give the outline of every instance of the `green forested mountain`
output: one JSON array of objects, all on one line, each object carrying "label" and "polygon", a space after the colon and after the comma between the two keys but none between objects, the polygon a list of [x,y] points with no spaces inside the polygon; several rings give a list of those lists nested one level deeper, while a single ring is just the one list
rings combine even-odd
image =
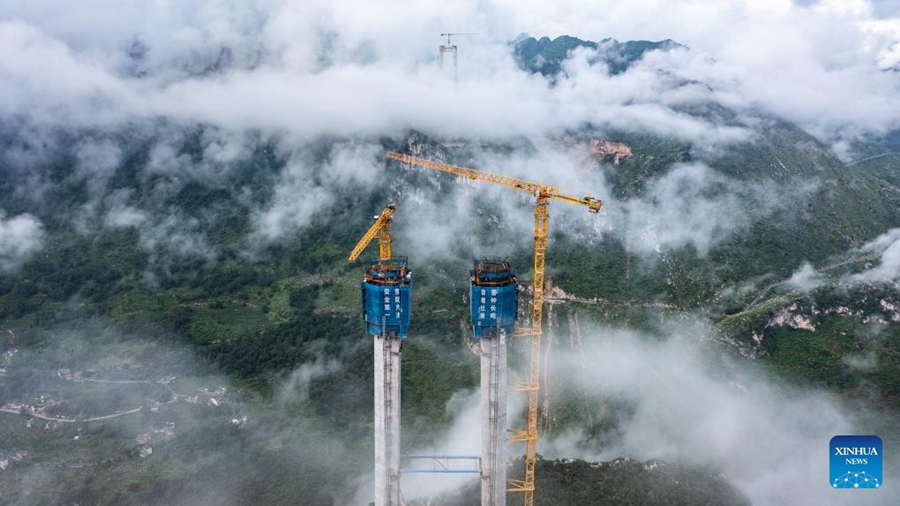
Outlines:
[{"label": "green forested mountain", "polygon": [[609,73],[614,75],[624,72],[633,63],[641,59],[646,52],[658,50],[666,51],[686,47],[672,40],[654,41],[641,40],[621,42],[609,38],[596,42],[565,35],[552,39],[545,37],[538,39],[522,34],[515,41],[513,45],[515,54],[522,68],[545,75],[554,75],[560,72],[562,63],[573,49],[582,47],[597,51],[599,60],[608,66]]}]

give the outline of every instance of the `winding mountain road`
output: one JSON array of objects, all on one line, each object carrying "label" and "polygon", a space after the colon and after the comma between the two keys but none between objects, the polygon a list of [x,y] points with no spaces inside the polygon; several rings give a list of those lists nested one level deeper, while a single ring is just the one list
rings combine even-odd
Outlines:
[{"label": "winding mountain road", "polygon": [[858,164],[866,161],[883,157],[891,155],[896,155],[900,154],[900,152],[888,152],[872,156],[857,160],[852,161],[845,164],[846,166],[850,166]]},{"label": "winding mountain road", "polygon": [[[30,416],[44,420],[65,423],[88,422],[98,421],[116,418],[122,416],[139,412],[144,407],[140,406],[137,408],[114,414],[96,417],[80,419],[76,419],[60,418],[43,415],[26,409],[26,413]],[[0,408],[0,412],[11,414],[19,415],[21,411],[7,408]]]}]

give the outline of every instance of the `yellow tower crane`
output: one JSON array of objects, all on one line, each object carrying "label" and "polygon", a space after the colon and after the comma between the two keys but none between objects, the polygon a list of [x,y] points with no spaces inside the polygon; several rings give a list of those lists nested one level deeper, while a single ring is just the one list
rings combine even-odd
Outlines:
[{"label": "yellow tower crane", "polygon": [[383,261],[390,261],[391,257],[391,239],[390,228],[393,215],[396,209],[396,203],[391,203],[384,209],[380,215],[376,217],[373,224],[356,245],[347,260],[351,262],[356,261],[362,252],[377,235],[379,241],[379,259]]},{"label": "yellow tower crane", "polygon": [[571,195],[556,187],[471,168],[457,166],[420,158],[395,152],[386,152],[386,158],[407,164],[440,171],[469,179],[489,182],[531,194],[536,199],[535,218],[533,275],[533,292],[530,328],[518,328],[514,337],[531,337],[530,371],[528,382],[514,385],[515,390],[528,393],[527,426],[525,430],[509,430],[513,434],[509,442],[524,442],[526,446],[524,480],[509,480],[512,492],[524,492],[524,506],[533,506],[536,455],[538,406],[539,402],[543,297],[544,287],[545,256],[548,236],[549,200],[554,199],[586,206],[591,213],[598,213],[602,206],[601,201],[587,194],[582,198]]}]

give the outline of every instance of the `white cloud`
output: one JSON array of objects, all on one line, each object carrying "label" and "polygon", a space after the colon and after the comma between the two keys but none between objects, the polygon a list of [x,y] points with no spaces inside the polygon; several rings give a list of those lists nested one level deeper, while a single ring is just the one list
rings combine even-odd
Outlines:
[{"label": "white cloud", "polygon": [[378,179],[383,154],[378,144],[348,141],[338,143],[332,146],[325,160],[316,159],[315,155],[306,150],[299,150],[291,154],[288,162],[279,175],[272,200],[264,206],[253,211],[252,220],[256,236],[254,240],[276,240],[291,231],[301,229],[310,224],[315,214],[337,203],[337,193],[345,193],[355,185],[369,185]]},{"label": "white cloud", "polygon": [[280,384],[276,397],[278,405],[283,409],[289,404],[294,403],[301,403],[307,401],[309,393],[310,386],[313,381],[342,370],[342,365],[337,359],[326,359],[323,357],[317,357],[315,361],[302,364],[291,373],[287,380]]},{"label": "white cloud", "polygon": [[[248,153],[248,130],[279,138],[290,162],[279,175],[271,201],[252,210],[253,239],[273,240],[309,224],[317,212],[336,204],[338,189],[372,181],[381,164],[375,139],[419,129],[436,137],[510,141],[524,139],[537,149],[543,169],[539,180],[557,179],[564,188],[582,186],[577,166],[546,149],[546,137],[589,124],[602,129],[646,132],[690,142],[698,154],[714,153],[724,145],[752,140],[753,117],[760,111],[790,118],[827,140],[840,141],[864,131],[896,127],[900,113],[900,75],[879,71],[876,60],[891,46],[891,30],[870,28],[891,22],[874,3],[824,2],[799,7],[788,0],[721,2],[643,0],[629,3],[500,3],[488,7],[472,0],[455,3],[409,2],[393,5],[316,0],[299,5],[277,0],[254,3],[238,0],[219,0],[202,6],[128,3],[113,11],[93,0],[74,8],[63,2],[0,7],[0,49],[11,57],[0,60],[0,88],[9,99],[0,104],[0,118],[24,117],[37,124],[77,127],[146,124],[164,118],[180,134],[184,125],[211,125],[201,133],[202,162],[183,154],[176,140],[162,135],[142,176],[163,175],[153,183],[153,198],[163,202],[191,178],[215,186]],[[700,165],[682,165],[650,185],[647,199],[613,203],[598,180],[589,183],[643,239],[633,245],[644,252],[692,244],[702,253],[758,216],[741,207],[741,198],[766,199],[763,189],[754,193]],[[592,51],[578,49],[565,64],[565,76],[554,83],[516,68],[507,42],[520,31],[555,36],[565,33],[598,40],[609,35],[623,40],[672,38],[690,46],[692,50],[650,54],[627,72],[612,77],[590,63]],[[480,35],[459,38],[460,79],[457,85],[435,68],[436,47],[449,24]],[[80,166],[97,171],[91,187],[103,187],[121,150],[103,139],[86,143],[79,152]],[[325,163],[289,154],[300,146],[331,139],[360,139]],[[707,118],[684,112],[713,100],[739,113],[733,120]],[[437,251],[445,251],[457,229],[440,220],[441,210],[423,209],[423,215],[436,219]],[[136,40],[146,47],[139,59],[127,55]],[[109,223],[138,223],[140,214],[131,213]],[[225,47],[230,51],[230,64],[214,69]],[[470,208],[456,201],[455,210],[464,213]],[[763,211],[778,208],[768,199]],[[513,167],[497,162],[498,172]],[[485,156],[487,171],[496,164]]]},{"label": "white cloud", "polygon": [[884,282],[900,280],[900,228],[888,231],[861,247],[859,251],[863,253],[876,254],[879,258],[879,264],[859,274],[852,276],[851,280],[874,282]]},{"label": "white cloud", "polygon": [[[590,341],[579,354],[574,351],[560,359],[559,372],[575,385],[567,388],[586,392],[586,401],[607,400],[618,418],[618,431],[599,444],[591,441],[579,430],[570,431],[557,441],[542,440],[540,452],[555,451],[550,457],[580,457],[597,462],[624,456],[680,462],[719,474],[743,492],[754,504],[791,505],[853,504],[854,498],[835,496],[828,484],[827,442],[836,434],[864,432],[851,412],[844,409],[838,398],[822,391],[791,389],[768,381],[766,373],[748,365],[722,363],[722,357],[704,351],[703,328],[682,328],[671,324],[664,339],[619,330]],[[882,495],[871,504],[889,504],[892,499]],[[868,361],[851,360],[856,365],[868,366]]]},{"label": "white cloud", "polygon": [[0,271],[8,272],[18,268],[43,246],[44,233],[42,222],[30,214],[22,214],[7,219],[4,211],[0,210]]},{"label": "white cloud", "polygon": [[[215,256],[215,249],[207,243],[205,234],[199,232],[199,222],[193,218],[181,218],[174,215],[170,215],[159,222],[148,226],[140,227],[140,243],[143,249],[149,252],[154,252],[160,247],[180,255],[187,256],[195,255],[204,257],[211,261]],[[140,223],[140,214],[135,211],[133,220]]]},{"label": "white cloud", "polygon": [[845,355],[841,360],[843,363],[854,369],[865,372],[872,372],[878,368],[878,361],[876,353],[873,351],[868,351],[870,352],[859,354],[853,354]]},{"label": "white cloud", "polygon": [[265,209],[257,211],[253,216],[254,229],[264,240],[271,240],[279,238],[290,230],[295,230],[309,225],[314,214],[332,203],[334,198],[331,193],[322,187],[313,186],[307,178],[304,169],[297,165],[292,164],[284,169],[271,204]]},{"label": "white cloud", "polygon": [[[863,245],[850,251],[855,258],[852,262],[867,259],[874,259],[872,263],[867,263],[867,269],[856,274],[845,274],[834,280],[837,285],[848,284],[855,284],[860,282],[879,283],[897,282],[900,278],[900,228],[889,230]],[[828,279],[824,272],[832,267],[827,267],[821,270],[816,270],[809,262],[805,262],[786,282],[790,287],[808,292],[826,283]],[[835,267],[851,263],[851,259],[832,265]]]},{"label": "white cloud", "polygon": [[63,42],[48,36],[37,27],[20,21],[0,21],[0,48],[6,56],[0,64],[0,89],[5,99],[0,105],[0,114],[7,117],[24,116],[37,123],[77,126],[84,124],[96,125],[109,121],[112,117],[121,118],[121,108],[128,103],[133,93],[128,84],[112,73],[101,63],[85,55],[74,52]]},{"label": "white cloud", "polygon": [[122,156],[121,149],[109,139],[97,141],[89,140],[84,141],[76,148],[75,153],[78,162],[76,166],[76,176],[86,180],[92,196],[104,195],[107,184],[121,164]]},{"label": "white cloud", "polygon": [[704,256],[710,249],[745,229],[756,220],[808,197],[814,186],[813,182],[782,188],[773,188],[766,185],[736,180],[715,172],[704,164],[675,164],[665,175],[649,185],[646,194],[640,198],[609,204],[610,213],[622,215],[613,222],[623,221],[629,236],[629,247],[640,253],[650,253],[692,245]]},{"label": "white cloud", "polygon": [[[212,123],[233,129],[258,128],[285,131],[307,138],[323,135],[377,135],[407,128],[419,128],[449,136],[489,138],[539,134],[589,122],[657,132],[683,138],[725,140],[741,137],[740,129],[712,124],[676,111],[678,106],[711,99],[788,117],[827,139],[896,126],[900,111],[900,76],[879,71],[877,64],[889,57],[900,39],[876,3],[820,2],[811,7],[794,6],[789,0],[720,2],[681,1],[517,3],[503,2],[487,7],[479,2],[402,2],[398,4],[310,1],[300,5],[274,0],[260,3],[222,0],[198,5],[128,3],[114,12],[100,2],[23,4],[0,7],[0,47],[7,56],[0,64],[0,85],[6,98],[3,115],[24,114],[39,121],[94,124],[164,116]],[[570,76],[556,87],[514,68],[506,43],[520,31],[553,36],[569,34],[596,40],[609,36],[621,39],[676,39],[693,50],[651,57],[652,64],[612,78],[588,67],[579,56],[567,65]],[[457,87],[437,73],[434,63],[440,32],[449,29],[476,31],[478,36],[459,37],[461,82]],[[126,51],[137,39],[147,47],[141,62],[130,61]],[[224,47],[231,65],[209,73],[221,59]],[[700,86],[672,86],[687,79],[709,84],[713,90]],[[146,74],[138,79],[122,68],[139,65]]]},{"label": "white cloud", "polygon": [[118,228],[138,227],[148,221],[150,217],[147,212],[136,208],[127,203],[133,192],[129,190],[119,190],[110,195],[107,199],[109,207],[104,219],[104,224],[109,227]]},{"label": "white cloud", "polygon": [[795,272],[786,282],[791,287],[807,292],[819,286],[824,282],[823,278],[809,262],[804,262],[800,269]]},{"label": "white cloud", "polygon": [[715,242],[719,241],[729,232],[748,224],[751,216],[745,209],[737,194],[725,191],[723,186],[732,183],[728,179],[717,175],[704,165],[678,165],[650,187],[646,198],[638,199],[626,203],[628,228],[639,233],[632,243],[637,250],[678,248],[692,243],[701,254],[705,254]]}]

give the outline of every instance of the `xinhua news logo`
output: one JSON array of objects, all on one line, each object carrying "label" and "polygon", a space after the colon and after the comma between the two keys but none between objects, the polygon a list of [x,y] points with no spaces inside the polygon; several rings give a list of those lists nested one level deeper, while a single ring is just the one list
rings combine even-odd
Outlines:
[{"label": "xinhua news logo", "polygon": [[830,482],[832,487],[838,489],[876,489],[882,487],[882,441],[880,437],[872,435],[839,435],[832,438],[830,444]]}]

